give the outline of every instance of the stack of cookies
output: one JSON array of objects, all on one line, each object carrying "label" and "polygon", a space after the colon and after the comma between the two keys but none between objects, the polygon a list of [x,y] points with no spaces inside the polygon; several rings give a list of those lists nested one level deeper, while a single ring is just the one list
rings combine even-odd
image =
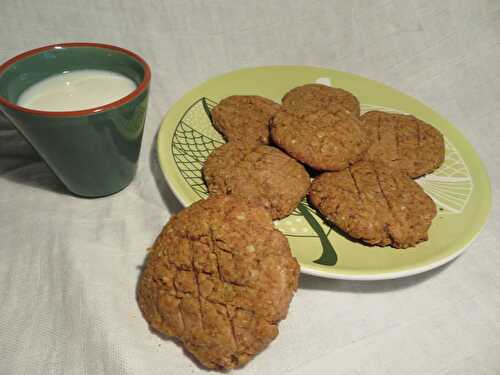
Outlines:
[{"label": "stack of cookies", "polygon": [[444,137],[432,126],[412,116],[374,111],[360,115],[359,100],[349,91],[318,84],[309,84],[292,89],[284,96],[281,105],[261,96],[231,96],[221,101],[211,112],[214,125],[228,141],[209,156],[202,171],[210,194],[208,199],[197,202],[171,218],[154,243],[138,285],[138,301],[144,316],[154,330],[177,339],[206,367],[224,369],[242,366],[268,345],[278,334],[278,322],[285,318],[298,283],[299,265],[292,255],[285,236],[273,227],[272,221],[290,215],[305,196],[324,218],[353,238],[371,245],[407,248],[427,239],[427,232],[436,213],[435,204],[413,179],[431,172],[444,161]]},{"label": "stack of cookies", "polygon": [[204,177],[211,195],[225,194],[242,198],[252,205],[260,205],[268,209],[274,220],[290,215],[307,192],[310,202],[327,221],[337,226],[350,237],[372,245],[407,248],[427,239],[427,232],[436,213],[435,204],[413,179],[428,174],[440,166],[444,159],[444,142],[442,134],[432,126],[410,115],[397,114],[373,111],[360,115],[360,103],[353,94],[345,90],[319,84],[308,84],[295,88],[285,94],[280,105],[262,97],[254,96],[232,96],[222,100],[212,111],[213,124],[224,136],[228,142],[210,155],[203,168]]}]

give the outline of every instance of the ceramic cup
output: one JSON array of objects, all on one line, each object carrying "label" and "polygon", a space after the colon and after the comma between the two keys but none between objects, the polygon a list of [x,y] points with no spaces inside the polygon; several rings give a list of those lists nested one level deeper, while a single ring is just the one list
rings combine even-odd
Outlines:
[{"label": "ceramic cup", "polygon": [[[77,195],[88,197],[99,197],[114,193],[126,187],[132,180],[136,171],[146,113],[151,72],[147,63],[138,55],[125,49],[110,45],[91,43],[67,43],[43,47],[26,52],[11,59],[0,66],[0,108],[7,117],[33,146],[69,190]],[[99,107],[74,111],[56,112],[35,110],[18,106],[16,102],[23,91],[34,84],[50,76],[70,70],[91,69],[112,71],[124,75],[136,83],[137,87],[133,92],[117,101]]]}]

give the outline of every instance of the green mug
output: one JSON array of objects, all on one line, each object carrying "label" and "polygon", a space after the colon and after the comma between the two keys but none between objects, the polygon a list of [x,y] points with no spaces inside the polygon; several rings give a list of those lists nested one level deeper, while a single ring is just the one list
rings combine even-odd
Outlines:
[{"label": "green mug", "polygon": [[[0,108],[5,115],[32,145],[69,190],[77,195],[87,197],[97,197],[109,195],[126,187],[132,180],[136,172],[146,114],[151,72],[147,63],[138,55],[125,49],[109,45],[93,43],[65,43],[38,48],[24,53],[9,60],[0,66]],[[21,94],[29,87],[48,77],[68,71],[80,70],[91,69],[111,71],[129,78],[137,85],[136,89],[128,95],[114,102],[94,108],[74,111],[55,112],[30,109],[22,107],[16,104]]]}]

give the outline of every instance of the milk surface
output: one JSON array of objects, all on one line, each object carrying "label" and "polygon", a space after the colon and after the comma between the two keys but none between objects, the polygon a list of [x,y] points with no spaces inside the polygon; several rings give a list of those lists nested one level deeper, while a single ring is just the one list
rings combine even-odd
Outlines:
[{"label": "milk surface", "polygon": [[25,90],[20,96],[17,102],[18,105],[26,108],[47,111],[72,111],[88,109],[105,105],[120,99],[126,96],[136,89],[137,85],[129,78],[115,72],[100,70],[85,69],[66,72],[49,77],[39,82]]}]

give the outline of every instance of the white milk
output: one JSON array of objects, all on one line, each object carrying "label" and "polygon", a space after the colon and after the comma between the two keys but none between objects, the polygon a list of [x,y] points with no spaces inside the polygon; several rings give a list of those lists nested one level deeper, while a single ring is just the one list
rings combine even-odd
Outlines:
[{"label": "white milk", "polygon": [[20,96],[17,102],[18,105],[27,108],[48,111],[71,111],[89,109],[111,103],[124,97],[136,89],[136,84],[130,79],[120,74],[108,71],[87,69],[66,72],[49,77],[35,84],[24,91]]}]

